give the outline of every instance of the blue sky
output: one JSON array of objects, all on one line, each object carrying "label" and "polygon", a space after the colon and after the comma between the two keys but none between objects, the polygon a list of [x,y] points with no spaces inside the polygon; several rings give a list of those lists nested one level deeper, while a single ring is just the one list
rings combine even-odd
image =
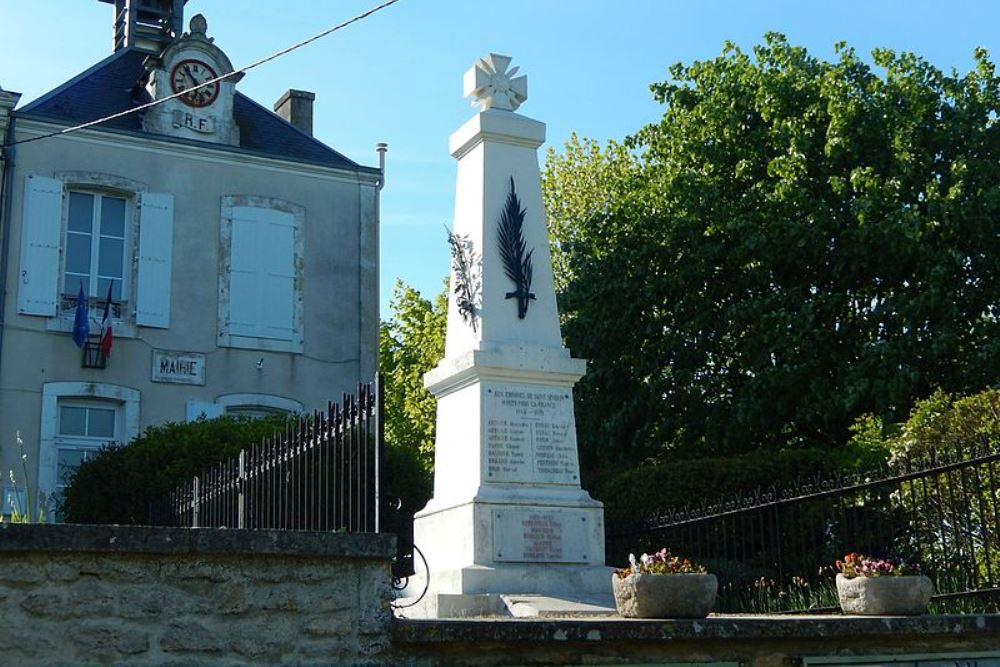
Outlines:
[{"label": "blue sky", "polygon": [[[779,31],[820,57],[832,57],[834,43],[843,39],[864,55],[876,47],[914,51],[941,68],[969,69],[974,47],[985,46],[996,61],[1000,55],[1000,2],[885,0],[821,2],[774,0],[768,1],[512,0],[502,3],[471,0],[400,0],[397,5],[247,74],[238,89],[269,107],[288,87],[316,92],[315,135],[362,164],[375,165],[374,143],[388,142],[387,186],[383,194],[381,249],[382,312],[385,317],[393,283],[398,277],[429,295],[437,292],[449,267],[444,227],[452,218],[455,165],[447,150],[448,136],[475,112],[462,96],[461,76],[479,56],[491,51],[512,56],[529,82],[529,98],[519,111],[548,124],[548,145],[559,150],[572,131],[601,140],[624,137],[663,113],[651,99],[647,85],[665,78],[669,64],[715,57],[728,39],[749,50],[768,31]],[[112,8],[97,0],[0,0],[0,87],[23,93],[26,103],[110,54]],[[188,0],[187,17],[203,12],[209,22],[209,32],[237,68],[374,6],[379,0],[282,0]]]}]

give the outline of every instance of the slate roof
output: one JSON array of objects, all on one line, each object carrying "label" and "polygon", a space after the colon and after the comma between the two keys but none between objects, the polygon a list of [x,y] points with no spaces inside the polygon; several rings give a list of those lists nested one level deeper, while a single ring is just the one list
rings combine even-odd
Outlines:
[{"label": "slate roof", "polygon": [[[71,125],[80,124],[118,113],[151,101],[149,94],[138,82],[144,75],[144,61],[150,54],[132,49],[122,49],[55,89],[17,110],[17,115],[57,121]],[[240,130],[240,148],[280,158],[354,170],[359,168],[358,164],[295,127],[274,113],[237,91],[234,98],[234,118]],[[141,111],[100,124],[92,129],[104,128],[142,133]],[[229,148],[216,144],[204,144],[212,147]],[[154,135],[163,139],[171,138]]]}]

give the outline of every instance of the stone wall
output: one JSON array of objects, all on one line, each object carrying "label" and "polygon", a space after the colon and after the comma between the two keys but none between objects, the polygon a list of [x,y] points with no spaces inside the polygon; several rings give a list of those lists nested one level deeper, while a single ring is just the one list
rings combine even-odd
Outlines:
[{"label": "stone wall", "polygon": [[688,667],[844,667],[878,664],[896,667],[997,667],[1000,663],[1000,615],[847,618],[837,615],[804,617],[718,616],[694,620],[550,619],[407,620],[390,615],[390,561],[394,551],[393,536],[323,533],[129,527],[4,524],[0,534],[0,667],[50,667],[106,665],[183,667],[253,665],[475,666],[510,665],[684,665]]},{"label": "stone wall", "polygon": [[5,524],[0,531],[0,630],[3,634],[0,664],[20,667],[99,664],[166,665],[292,664],[303,665],[355,664],[377,659],[389,646],[390,559],[394,552],[393,536],[100,526],[30,526]]}]

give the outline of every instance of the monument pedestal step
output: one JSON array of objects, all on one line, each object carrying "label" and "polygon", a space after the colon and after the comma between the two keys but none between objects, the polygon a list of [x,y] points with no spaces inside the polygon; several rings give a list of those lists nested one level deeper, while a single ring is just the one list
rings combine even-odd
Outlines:
[{"label": "monument pedestal step", "polygon": [[481,594],[429,594],[412,606],[417,598],[402,598],[398,600],[397,615],[406,618],[487,618],[491,617],[538,618],[604,618],[618,616],[612,596],[560,597],[533,595],[511,595],[487,593]]},{"label": "monument pedestal step", "polygon": [[406,597],[399,600],[399,606],[416,602],[426,586],[428,591],[420,602],[402,612],[407,618],[452,618],[494,616],[540,617],[606,615],[614,613],[610,567],[549,564],[504,564],[491,567],[476,565],[448,570],[432,570],[429,585],[422,571],[411,578],[405,592]]},{"label": "monument pedestal step", "polygon": [[512,616],[526,618],[584,618],[617,616],[616,607],[612,596],[597,596],[578,599],[570,599],[536,595],[501,595],[505,605]]}]

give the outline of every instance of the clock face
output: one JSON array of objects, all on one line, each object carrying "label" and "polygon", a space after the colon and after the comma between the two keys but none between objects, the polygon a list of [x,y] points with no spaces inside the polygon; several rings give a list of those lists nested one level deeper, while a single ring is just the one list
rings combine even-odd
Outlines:
[{"label": "clock face", "polygon": [[[172,70],[170,79],[173,92],[177,93],[208,81],[217,77],[216,72],[207,64],[201,61],[192,59],[186,59],[177,63]],[[220,87],[219,81],[214,83],[191,91],[179,97],[182,102],[193,107],[204,107],[213,103],[217,98]]]}]

